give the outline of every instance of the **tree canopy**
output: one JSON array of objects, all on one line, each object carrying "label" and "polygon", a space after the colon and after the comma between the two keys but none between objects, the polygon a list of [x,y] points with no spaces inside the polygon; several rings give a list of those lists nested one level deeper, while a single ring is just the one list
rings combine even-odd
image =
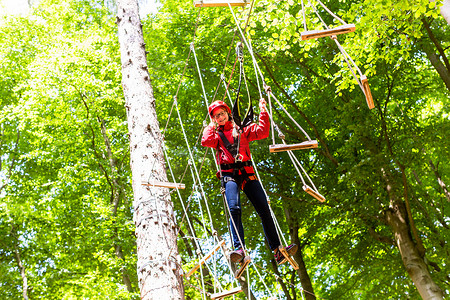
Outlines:
[{"label": "tree canopy", "polygon": [[[448,296],[450,279],[448,242],[450,238],[449,145],[450,54],[450,28],[439,12],[440,3],[433,1],[323,1],[328,8],[348,23],[355,24],[355,32],[336,36],[338,41],[368,79],[375,105],[371,111],[367,106],[365,98],[334,41],[329,38],[302,41],[303,19],[301,1],[258,0],[244,8],[233,9],[252,47],[264,80],[284,107],[319,145],[317,149],[297,150],[295,154],[326,200],[323,204],[305,193],[287,153],[269,153],[270,138],[251,144],[252,154],[276,217],[286,238],[299,244],[299,256],[305,266],[305,273],[294,272],[289,266],[277,267],[264,241],[261,224],[249,201],[242,195],[247,243],[256,264],[261,267],[267,286],[281,299],[298,299],[302,297],[302,289],[320,299],[421,299],[412,274],[405,265],[405,250],[412,248],[425,264],[433,282]],[[0,265],[0,292],[5,299],[32,298],[59,299],[138,299],[138,290],[128,137],[114,5],[94,0],[42,0],[25,16],[0,16]],[[184,271],[197,261],[191,234],[203,239],[211,235],[203,226],[210,216],[194,204],[199,201],[200,184],[189,170],[188,165],[196,164],[208,202],[214,228],[228,241],[227,222],[215,172],[214,155],[197,142],[207,116],[207,104],[217,99],[229,101],[221,75],[225,77],[233,99],[238,83],[238,66],[233,70],[236,43],[241,40],[230,8],[195,8],[191,1],[162,0],[158,13],[142,19],[149,70],[165,147],[175,179],[188,187],[180,192],[181,200],[192,203],[186,216],[177,193],[172,193],[179,233],[179,247]],[[248,84],[240,89],[243,108],[250,95],[256,113],[261,83],[247,48],[243,61]],[[291,144],[307,138],[273,101],[273,119]],[[202,288],[196,279],[185,280],[186,299],[200,299]],[[308,30],[320,29],[319,21],[310,5],[305,5]],[[256,296],[269,297],[262,282],[251,280],[251,288]],[[317,6],[326,23],[339,26],[321,7]],[[401,243],[402,234],[410,238],[414,245],[405,248]],[[312,291],[305,287],[304,278],[310,279]],[[183,126],[174,107],[174,96]],[[192,220],[193,228],[188,228],[186,218]]]}]

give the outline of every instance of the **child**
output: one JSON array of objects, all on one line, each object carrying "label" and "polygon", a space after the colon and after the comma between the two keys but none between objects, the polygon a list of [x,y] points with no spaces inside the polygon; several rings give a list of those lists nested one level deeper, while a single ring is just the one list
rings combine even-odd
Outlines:
[{"label": "child", "polygon": [[[215,101],[208,108],[212,121],[204,130],[202,140],[202,146],[217,149],[217,158],[221,170],[217,174],[225,190],[225,195],[231,214],[231,228],[234,250],[230,255],[230,260],[235,263],[243,260],[245,252],[244,232],[241,217],[240,188],[245,193],[253,205],[261,220],[266,239],[278,264],[282,264],[287,260],[278,249],[281,244],[269,207],[265,193],[260,183],[255,176],[251,161],[251,156],[249,148],[249,142],[269,137],[270,122],[265,100],[261,99],[259,103],[260,111],[259,124],[253,123],[243,128],[242,132],[239,134],[237,125],[233,121],[230,108],[222,101]],[[298,249],[297,245],[293,244],[285,248],[290,255],[294,255]]]}]

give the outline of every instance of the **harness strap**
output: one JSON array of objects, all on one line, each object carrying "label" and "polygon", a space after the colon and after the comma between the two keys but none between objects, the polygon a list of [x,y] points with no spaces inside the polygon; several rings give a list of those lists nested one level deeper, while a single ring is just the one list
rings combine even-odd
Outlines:
[{"label": "harness strap", "polygon": [[244,190],[246,184],[249,182],[254,180],[258,180],[257,176],[254,175],[256,174],[248,174],[243,177],[239,176],[237,180],[235,178],[228,176],[224,176],[220,178],[221,184],[221,192],[224,193],[225,193],[225,186],[227,182],[231,181],[235,182],[239,185],[241,190]]},{"label": "harness strap", "polygon": [[219,131],[217,132],[220,137],[226,148],[234,158],[236,157],[238,153],[238,148],[239,142],[234,136],[233,140],[233,144],[231,144],[222,131]]},{"label": "harness strap", "polygon": [[239,162],[228,164],[220,164],[220,168],[223,170],[236,169],[241,169],[247,166],[252,166],[252,162],[250,159],[249,161]]},{"label": "harness strap", "polygon": [[243,181],[241,185],[241,190],[244,190],[245,186],[249,181],[258,180],[257,176],[253,175],[251,175],[247,176],[247,177],[243,179]]}]

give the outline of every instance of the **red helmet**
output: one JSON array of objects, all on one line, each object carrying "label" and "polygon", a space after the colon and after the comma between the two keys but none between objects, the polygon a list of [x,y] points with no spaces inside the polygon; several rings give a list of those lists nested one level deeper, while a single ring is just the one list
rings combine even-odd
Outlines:
[{"label": "red helmet", "polygon": [[225,102],[219,100],[215,100],[208,108],[208,111],[211,117],[213,117],[214,110],[218,109],[219,108],[224,108],[231,116],[231,110]]}]

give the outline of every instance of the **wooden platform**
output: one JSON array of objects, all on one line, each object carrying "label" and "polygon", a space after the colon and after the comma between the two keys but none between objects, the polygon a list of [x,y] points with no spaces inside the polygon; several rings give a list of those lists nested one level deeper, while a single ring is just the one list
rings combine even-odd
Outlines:
[{"label": "wooden platform", "polygon": [[211,299],[221,299],[228,296],[231,296],[240,292],[242,292],[242,287],[237,287],[220,293],[211,294]]},{"label": "wooden platform", "polygon": [[326,198],[319,193],[313,190],[313,189],[306,185],[304,185],[303,188],[305,192],[306,192],[321,202],[324,202]]},{"label": "wooden platform", "polygon": [[367,77],[364,74],[362,77],[361,75],[361,80],[366,98],[367,104],[370,110],[374,108],[374,104],[370,88],[369,86]]},{"label": "wooden platform", "polygon": [[201,265],[205,263],[207,259],[208,259],[218,250],[225,244],[225,240],[221,240],[213,249],[200,260],[198,264],[191,269],[185,276],[187,278],[191,276],[195,271],[199,269]]},{"label": "wooden platform", "polygon": [[245,0],[228,0],[230,1],[222,0],[195,0],[194,2],[194,6],[197,7],[224,7],[228,7],[228,3],[232,6],[244,6],[249,2]]},{"label": "wooden platform", "polygon": [[278,144],[270,145],[269,147],[269,151],[272,152],[280,152],[292,150],[304,149],[317,148],[318,144],[316,140],[312,140],[310,141],[306,141],[301,143],[295,144]]},{"label": "wooden platform", "polygon": [[301,32],[301,40],[305,40],[324,37],[341,34],[347,33],[356,31],[355,30],[355,25],[353,24],[346,24],[334,28],[322,30],[316,30]]},{"label": "wooden platform", "polygon": [[185,189],[185,184],[177,183],[166,182],[156,181],[153,181],[149,182],[143,182],[142,185],[147,186],[154,186],[159,187],[170,188]]},{"label": "wooden platform", "polygon": [[278,248],[280,252],[284,255],[287,260],[292,266],[295,270],[299,269],[299,267],[295,260],[292,258],[286,250],[286,248],[280,245]]},{"label": "wooden platform", "polygon": [[240,268],[235,272],[235,278],[240,278],[250,262],[251,262],[251,260],[250,256],[245,256],[240,264]]}]

